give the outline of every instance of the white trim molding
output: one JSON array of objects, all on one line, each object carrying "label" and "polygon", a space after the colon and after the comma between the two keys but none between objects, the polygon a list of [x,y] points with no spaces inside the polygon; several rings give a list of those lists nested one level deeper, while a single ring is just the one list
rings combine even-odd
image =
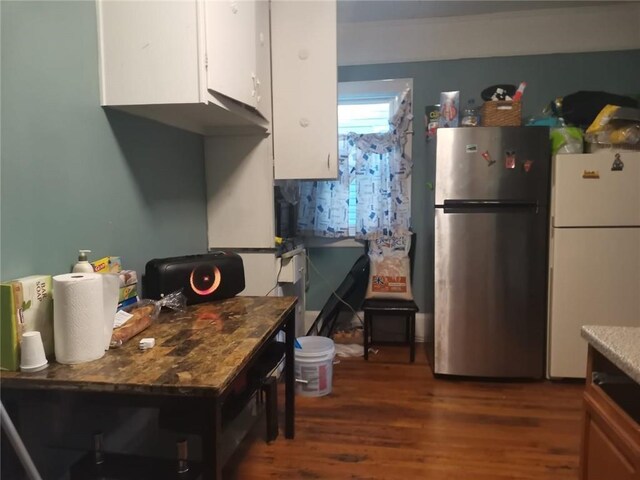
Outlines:
[{"label": "white trim molding", "polygon": [[338,62],[339,66],[416,62],[420,61],[561,53],[591,52],[635,49],[640,48],[640,2],[627,2],[605,5],[547,9],[466,16],[338,24]]}]

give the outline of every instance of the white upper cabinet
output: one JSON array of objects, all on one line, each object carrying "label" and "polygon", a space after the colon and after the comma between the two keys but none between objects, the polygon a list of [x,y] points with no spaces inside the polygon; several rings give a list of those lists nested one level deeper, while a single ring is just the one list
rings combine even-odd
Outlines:
[{"label": "white upper cabinet", "polygon": [[337,175],[338,149],[337,92],[337,41],[336,2],[319,0],[305,1],[288,1],[272,0],[271,5],[271,20],[273,120],[274,161],[275,179],[335,179]]},{"label": "white upper cabinet", "polygon": [[272,87],[271,76],[271,66],[270,3],[268,0],[258,0],[256,7],[256,35],[255,39],[256,59],[256,107],[260,114],[270,121],[272,117],[272,100],[271,91]]},{"label": "white upper cabinet", "polygon": [[225,0],[205,1],[206,21],[207,84],[209,91],[220,93],[246,105],[257,109],[258,84],[257,69],[257,7],[261,2],[257,0],[233,1]]},{"label": "white upper cabinet", "polygon": [[268,28],[268,2],[258,1],[170,0],[166,1],[141,0],[97,0],[100,59],[101,105],[112,107],[198,133],[208,135],[239,131],[264,131],[268,129],[270,108],[264,108],[265,103],[270,103],[270,92],[260,88],[262,82],[257,75],[269,75],[258,58],[266,53],[257,49],[260,38],[269,37],[264,31],[264,9],[266,3],[267,23]]}]

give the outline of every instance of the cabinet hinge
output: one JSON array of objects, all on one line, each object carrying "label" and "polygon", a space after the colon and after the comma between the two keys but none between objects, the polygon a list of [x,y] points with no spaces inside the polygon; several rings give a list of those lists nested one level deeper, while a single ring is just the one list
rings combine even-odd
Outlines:
[{"label": "cabinet hinge", "polygon": [[208,56],[205,52],[204,61],[205,69],[208,69]]}]

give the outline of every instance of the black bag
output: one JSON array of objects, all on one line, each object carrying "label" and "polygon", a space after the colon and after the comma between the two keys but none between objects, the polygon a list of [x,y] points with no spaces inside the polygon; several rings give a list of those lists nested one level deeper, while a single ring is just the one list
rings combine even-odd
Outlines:
[{"label": "black bag", "polygon": [[624,107],[629,107],[638,108],[638,101],[630,97],[613,94],[605,92],[584,91],[581,91],[562,97],[560,110],[555,113],[564,119],[567,124],[585,128],[589,126],[604,107],[609,104]]}]

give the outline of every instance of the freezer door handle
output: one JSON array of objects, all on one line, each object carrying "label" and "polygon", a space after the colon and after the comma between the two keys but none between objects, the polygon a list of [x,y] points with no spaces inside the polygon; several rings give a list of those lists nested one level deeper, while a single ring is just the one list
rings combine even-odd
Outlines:
[{"label": "freezer door handle", "polygon": [[537,213],[539,208],[538,203],[529,201],[515,200],[444,200],[443,205],[444,213],[511,213],[515,212],[532,213]]}]

